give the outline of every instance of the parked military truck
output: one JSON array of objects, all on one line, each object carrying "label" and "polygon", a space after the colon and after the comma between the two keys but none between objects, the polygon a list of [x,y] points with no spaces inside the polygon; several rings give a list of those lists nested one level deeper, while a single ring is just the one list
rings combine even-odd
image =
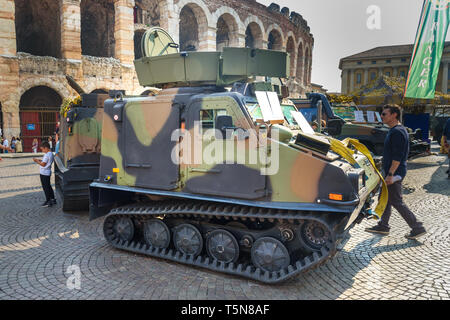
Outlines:
[{"label": "parked military truck", "polygon": [[[387,126],[381,123],[368,124],[358,123],[354,123],[354,121],[336,115],[326,96],[320,93],[309,93],[306,99],[291,99],[299,111],[303,113],[306,119],[311,122],[316,121],[317,119],[319,104],[321,101],[322,109],[322,119],[325,123],[324,131],[337,139],[354,138],[358,140],[366,146],[375,156],[382,156],[383,152],[385,138],[389,130]],[[430,148],[430,144],[417,138],[421,135],[420,129],[413,132],[408,128],[410,141],[410,150],[409,157],[415,156],[427,152]],[[349,106],[353,110],[358,108]]]},{"label": "parked military truck", "polygon": [[117,95],[126,93],[122,90],[110,90],[108,94],[98,93],[87,94],[75,80],[69,76],[65,76],[68,82],[80,96],[72,101],[68,101],[61,109],[61,122],[58,135],[60,144],[59,152],[55,157],[55,181],[56,189],[59,194],[62,201],[62,207],[64,211],[80,211],[89,209],[89,185],[93,180],[98,178],[98,174],[100,159],[101,137],[104,101]]},{"label": "parked military truck", "polygon": [[59,135],[60,145],[59,153],[55,157],[55,181],[56,189],[60,196],[62,201],[62,206],[64,211],[72,211],[87,210],[89,207],[89,185],[94,179],[98,178],[98,174],[100,159],[101,135],[101,130],[103,114],[103,103],[110,96],[107,94],[81,94],[80,104],[74,104],[67,109],[69,110],[62,111]]},{"label": "parked military truck", "polygon": [[[254,122],[249,113],[242,94],[225,90],[225,86],[257,76],[287,77],[289,64],[286,52],[244,48],[224,48],[222,52],[179,52],[169,35],[160,28],[152,28],[144,34],[143,57],[134,63],[141,86],[157,86],[163,89],[156,97],[125,97],[117,100],[107,99],[104,109],[99,178],[90,185],[90,218],[95,219],[105,215],[103,227],[105,239],[116,248],[270,283],[282,281],[317,266],[333,256],[350,228],[365,217],[374,217],[370,210],[382,179],[369,158],[330,139],[299,133],[294,136],[289,130],[276,124],[284,121],[277,116],[262,123]],[[277,103],[269,95],[260,103],[278,115]],[[386,201],[379,203],[375,212],[381,216]]]}]

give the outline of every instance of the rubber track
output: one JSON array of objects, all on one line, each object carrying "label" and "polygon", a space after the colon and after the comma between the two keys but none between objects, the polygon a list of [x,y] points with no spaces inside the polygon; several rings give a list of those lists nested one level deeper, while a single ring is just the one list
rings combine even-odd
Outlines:
[{"label": "rubber track", "polygon": [[[146,219],[153,216],[169,215],[175,217],[214,217],[237,221],[241,220],[262,221],[266,220],[292,223],[296,220],[314,220],[329,226],[330,224],[316,213],[297,212],[292,210],[279,210],[204,202],[171,201],[158,203],[151,206],[128,206],[112,209],[104,221],[113,216],[119,217],[124,216],[136,219]],[[161,249],[152,247],[145,243],[125,241],[118,239],[112,241],[106,240],[115,248],[195,266],[232,275],[236,275],[270,284],[278,283],[317,267],[332,257],[336,254],[336,242],[330,241],[322,247],[320,252],[315,252],[308,256],[296,261],[284,269],[276,272],[265,271],[250,265],[220,262],[207,256],[199,256],[195,258],[191,255],[186,255],[173,249]]]}]

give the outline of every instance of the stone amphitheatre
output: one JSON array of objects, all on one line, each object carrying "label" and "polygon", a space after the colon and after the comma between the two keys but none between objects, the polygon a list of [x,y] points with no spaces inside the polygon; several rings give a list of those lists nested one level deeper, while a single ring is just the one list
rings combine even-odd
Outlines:
[{"label": "stone amphitheatre", "polygon": [[[274,3],[268,7],[253,0],[53,0],[0,0],[0,125],[4,136],[10,138],[19,135],[41,139],[53,134],[58,117],[58,111],[63,99],[78,95],[66,80],[66,74],[75,79],[85,92],[106,92],[111,89],[123,89],[128,94],[143,94],[147,89],[139,85],[134,69],[133,60],[140,57],[140,40],[144,32],[152,26],[159,26],[167,30],[183,51],[204,50],[211,51],[220,50],[226,46],[260,48],[287,51],[290,55],[290,76],[288,80],[291,96],[295,97],[302,96],[310,89],[312,54],[314,39],[306,22],[300,14]],[[30,148],[25,142],[25,151]]]}]

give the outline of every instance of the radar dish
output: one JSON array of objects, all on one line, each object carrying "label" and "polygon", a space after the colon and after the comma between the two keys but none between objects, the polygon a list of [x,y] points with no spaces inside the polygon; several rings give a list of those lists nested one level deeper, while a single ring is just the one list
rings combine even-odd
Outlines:
[{"label": "radar dish", "polygon": [[160,56],[169,54],[178,53],[178,44],[174,42],[171,36],[163,29],[159,27],[152,27],[143,34],[141,46],[142,50],[142,55],[145,57],[149,57]]}]

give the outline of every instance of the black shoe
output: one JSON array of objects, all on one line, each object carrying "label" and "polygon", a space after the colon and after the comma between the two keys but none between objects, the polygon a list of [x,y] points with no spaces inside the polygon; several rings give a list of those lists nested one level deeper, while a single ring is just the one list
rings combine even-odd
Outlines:
[{"label": "black shoe", "polygon": [[51,205],[56,205],[57,204],[56,199],[51,199],[50,201]]},{"label": "black shoe", "polygon": [[370,233],[374,233],[384,235],[388,235],[389,233],[389,228],[378,225],[375,226],[371,228],[366,228],[365,231]]},{"label": "black shoe", "polygon": [[426,232],[425,228],[421,228],[416,230],[411,230],[411,232],[404,236],[408,239],[416,239],[421,236],[425,234],[426,234]]},{"label": "black shoe", "polygon": [[52,205],[50,200],[45,202],[40,206],[43,207],[50,207]]}]

